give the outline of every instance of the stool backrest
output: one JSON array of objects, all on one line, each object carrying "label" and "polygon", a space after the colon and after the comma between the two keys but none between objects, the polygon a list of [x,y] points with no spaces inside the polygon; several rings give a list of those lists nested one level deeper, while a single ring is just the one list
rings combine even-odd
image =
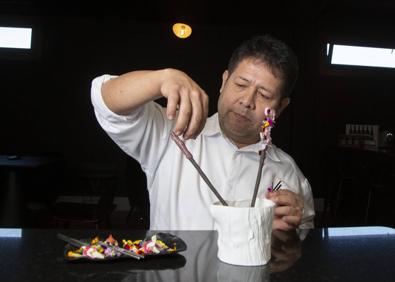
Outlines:
[{"label": "stool backrest", "polygon": [[117,187],[117,179],[118,179],[116,170],[112,168],[105,164],[95,163],[82,164],[79,177],[81,186],[88,191],[88,195],[94,197],[98,197],[98,208],[99,216],[104,216],[113,209],[113,204],[116,191]]}]

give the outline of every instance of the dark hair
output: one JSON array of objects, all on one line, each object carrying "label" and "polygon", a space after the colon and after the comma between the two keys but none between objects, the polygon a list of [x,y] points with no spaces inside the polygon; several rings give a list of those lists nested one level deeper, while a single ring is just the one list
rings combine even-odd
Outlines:
[{"label": "dark hair", "polygon": [[271,70],[274,76],[281,78],[283,81],[281,92],[282,97],[289,97],[295,84],[298,74],[299,68],[297,58],[292,49],[283,42],[269,35],[258,35],[260,36],[255,36],[245,41],[235,49],[228,63],[228,70],[230,74],[233,72],[240,62],[247,58],[258,59],[267,65]]}]

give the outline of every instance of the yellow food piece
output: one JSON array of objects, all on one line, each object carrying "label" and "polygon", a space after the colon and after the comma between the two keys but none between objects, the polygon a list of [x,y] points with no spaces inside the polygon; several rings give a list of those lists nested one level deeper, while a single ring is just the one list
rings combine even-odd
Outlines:
[{"label": "yellow food piece", "polygon": [[97,244],[99,240],[99,237],[97,236],[91,240],[91,245]]},{"label": "yellow food piece", "polygon": [[78,253],[72,251],[68,251],[67,256],[70,257],[81,257],[82,255]]}]

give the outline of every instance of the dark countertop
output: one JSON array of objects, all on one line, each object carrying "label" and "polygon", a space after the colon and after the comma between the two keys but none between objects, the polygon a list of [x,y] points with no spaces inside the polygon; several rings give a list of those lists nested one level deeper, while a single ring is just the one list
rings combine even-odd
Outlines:
[{"label": "dark countertop", "polygon": [[301,243],[293,234],[284,233],[276,234],[273,241],[272,250],[273,258],[268,265],[260,267],[245,267],[229,265],[221,262],[216,258],[217,248],[216,243],[217,235],[216,231],[172,231],[171,233],[180,237],[187,243],[188,249],[178,255],[152,258],[141,260],[126,259],[107,262],[66,262],[63,257],[65,243],[56,238],[57,232],[79,239],[92,237],[96,235],[107,236],[110,232],[117,239],[142,239],[146,236],[146,231],[118,230],[104,231],[86,230],[13,229],[14,237],[5,237],[9,230],[0,229],[0,281],[151,281],[289,281],[394,281],[395,271],[395,229],[383,227],[357,227],[353,228],[312,229]]}]

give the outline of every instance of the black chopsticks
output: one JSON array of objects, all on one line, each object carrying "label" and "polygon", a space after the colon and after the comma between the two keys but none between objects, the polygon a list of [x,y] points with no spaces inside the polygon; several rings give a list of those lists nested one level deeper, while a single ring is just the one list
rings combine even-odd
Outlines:
[{"label": "black chopsticks", "polygon": [[282,181],[280,180],[274,187],[270,187],[267,189],[269,193],[270,192],[276,191],[280,189],[282,185]]},{"label": "black chopsticks", "polygon": [[282,185],[281,180],[279,181],[278,182],[275,187],[273,187],[272,191],[275,191],[280,189]]}]

